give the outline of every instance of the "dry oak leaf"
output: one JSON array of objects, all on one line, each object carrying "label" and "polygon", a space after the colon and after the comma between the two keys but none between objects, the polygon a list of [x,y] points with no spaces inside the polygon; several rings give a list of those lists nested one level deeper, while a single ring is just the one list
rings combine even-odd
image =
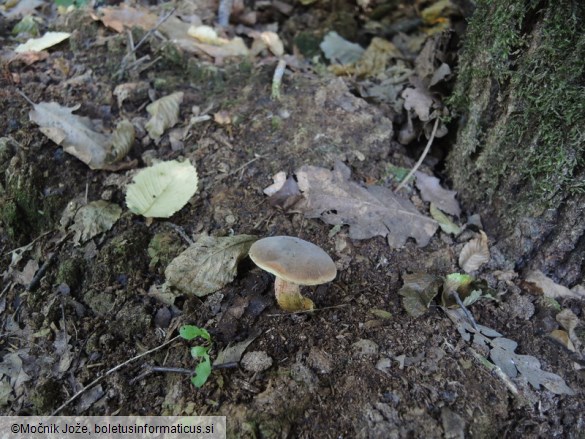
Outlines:
[{"label": "dry oak leaf", "polygon": [[324,222],[334,225],[348,224],[350,226],[349,235],[351,239],[366,239],[376,236],[385,236],[389,245],[396,248],[403,246],[408,238],[413,237],[420,247],[425,247],[438,228],[437,222],[419,212],[410,201],[400,198],[387,188],[380,186],[365,187],[350,180],[351,170],[341,162],[336,162],[333,171],[323,168],[305,165],[296,171],[299,189],[303,192],[304,198],[295,205],[295,209],[299,209],[309,218],[321,218]]},{"label": "dry oak leaf", "polygon": [[415,183],[421,194],[421,196],[424,201],[434,203],[437,208],[450,215],[459,216],[461,211],[458,201],[454,198],[457,193],[458,192],[445,189],[440,185],[440,180],[436,177],[425,174],[419,171],[415,172],[416,179]]},{"label": "dry oak leaf", "polygon": [[471,240],[466,243],[459,256],[459,266],[467,273],[477,270],[480,266],[489,261],[490,257],[487,235],[482,231],[480,231],[480,237]]}]

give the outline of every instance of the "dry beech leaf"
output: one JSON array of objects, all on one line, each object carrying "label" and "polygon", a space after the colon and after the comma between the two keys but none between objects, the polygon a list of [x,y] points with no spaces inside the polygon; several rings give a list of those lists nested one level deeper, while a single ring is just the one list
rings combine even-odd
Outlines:
[{"label": "dry beech leaf", "polygon": [[134,127],[130,121],[124,119],[117,124],[116,128],[112,134],[111,147],[107,155],[106,160],[109,163],[113,163],[119,161],[127,155],[133,145],[135,138],[135,131]]},{"label": "dry beech leaf", "polygon": [[421,196],[424,201],[434,203],[437,208],[450,215],[459,216],[461,211],[458,201],[454,198],[458,192],[445,189],[440,185],[440,180],[436,177],[425,174],[419,171],[415,172],[416,179],[415,183],[421,194]]},{"label": "dry beech leaf", "polygon": [[579,290],[571,290],[561,285],[556,283],[551,279],[546,276],[539,270],[534,270],[527,273],[526,282],[532,283],[542,290],[544,296],[551,298],[567,298],[565,297],[574,298],[585,299],[585,294],[580,294]]},{"label": "dry beech leaf", "polygon": [[17,53],[32,52],[38,52],[56,45],[69,38],[71,35],[70,33],[62,32],[48,32],[40,38],[30,39],[25,43],[18,46],[13,50]]},{"label": "dry beech leaf", "polygon": [[482,231],[480,231],[480,236],[467,242],[461,251],[459,258],[459,265],[465,272],[470,273],[480,268],[480,266],[489,261],[490,257],[487,235]]},{"label": "dry beech leaf", "polygon": [[168,218],[183,207],[198,190],[198,176],[195,168],[188,160],[184,162],[172,161],[162,162],[140,171],[134,178],[134,182],[128,186],[126,194],[126,204],[133,213],[152,218]]},{"label": "dry beech leaf", "polygon": [[123,32],[125,28],[130,30],[132,27],[136,27],[146,30],[154,28],[158,20],[157,15],[150,12],[146,9],[129,7],[130,6],[123,5],[120,7],[110,7],[100,8],[99,12],[92,12],[92,18],[95,20],[100,20],[103,24],[119,33]]},{"label": "dry beech leaf", "polygon": [[401,198],[385,187],[379,186],[364,187],[356,182],[350,180],[351,170],[341,162],[336,162],[333,171],[315,166],[303,166],[296,171],[298,186],[304,197],[293,207],[303,212],[307,218],[319,218],[330,225],[349,224],[349,235],[351,239],[368,239],[375,236],[386,236],[389,245],[396,248],[403,246],[408,238],[414,238],[420,247],[425,247],[438,228],[437,222],[419,212],[410,201]]},{"label": "dry beech leaf", "polygon": [[165,130],[172,127],[178,122],[180,105],[182,103],[184,94],[183,92],[177,92],[161,98],[148,105],[146,108],[147,112],[151,115],[151,119],[145,124],[145,127],[152,139],[157,140],[161,137]]},{"label": "dry beech leaf", "polygon": [[212,293],[222,288],[235,278],[239,261],[247,255],[250,247],[258,238],[250,235],[237,235],[229,237],[221,237],[203,236],[172,261],[165,270],[165,276],[169,284],[187,294],[191,294],[201,297]]},{"label": "dry beech leaf", "polygon": [[108,136],[96,131],[89,118],[71,114],[80,107],[64,107],[54,102],[42,102],[34,105],[34,109],[30,111],[29,116],[31,120],[40,126],[40,130],[50,139],[63,147],[64,151],[76,157],[93,169],[102,169],[107,165],[106,157],[110,147],[110,140]]}]

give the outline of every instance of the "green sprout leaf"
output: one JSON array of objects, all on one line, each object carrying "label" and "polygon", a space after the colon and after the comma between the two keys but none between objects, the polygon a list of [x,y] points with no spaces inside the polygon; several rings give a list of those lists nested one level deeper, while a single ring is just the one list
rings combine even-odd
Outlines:
[{"label": "green sprout leaf", "polygon": [[191,379],[192,383],[198,388],[200,388],[205,384],[211,373],[212,369],[212,365],[209,354],[212,342],[210,334],[206,329],[191,325],[184,325],[179,330],[179,335],[186,340],[192,340],[199,337],[205,340],[205,345],[199,345],[191,348],[191,354],[194,359],[200,359],[199,363],[195,368],[193,377]]},{"label": "green sprout leaf", "polygon": [[179,335],[183,338],[187,340],[191,340],[197,337],[200,337],[204,339],[209,342],[211,342],[211,337],[209,333],[206,329],[202,328],[192,325],[183,325],[179,331]]},{"label": "green sprout leaf", "polygon": [[209,355],[205,355],[204,360],[197,365],[195,369],[195,375],[191,379],[191,383],[198,388],[200,388],[205,384],[211,373],[212,367]]}]

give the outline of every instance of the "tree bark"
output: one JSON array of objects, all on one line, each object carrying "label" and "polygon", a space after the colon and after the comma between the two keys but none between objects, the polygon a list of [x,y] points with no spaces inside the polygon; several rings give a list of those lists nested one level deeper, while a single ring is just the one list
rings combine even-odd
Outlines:
[{"label": "tree bark", "polygon": [[585,248],[585,1],[479,0],[469,25],[460,59],[460,69],[452,104],[461,114],[461,122],[456,143],[448,158],[447,170],[463,202],[470,210],[480,212],[487,232],[494,240],[496,254],[499,249],[515,269],[539,269],[568,287],[583,282]]}]

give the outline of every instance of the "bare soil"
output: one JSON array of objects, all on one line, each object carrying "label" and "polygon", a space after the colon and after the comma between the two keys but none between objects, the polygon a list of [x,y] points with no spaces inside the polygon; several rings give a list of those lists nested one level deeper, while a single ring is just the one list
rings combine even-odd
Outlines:
[{"label": "bare soil", "polygon": [[[277,171],[291,172],[303,164],[330,167],[339,159],[350,166],[356,181],[389,185],[385,171],[389,164],[412,166],[414,161],[395,140],[391,121],[381,109],[353,96],[344,82],[332,76],[298,72],[285,76],[280,102],[269,99],[274,65],[259,67],[244,63],[215,68],[194,65],[185,55],[176,60],[165,59],[133,80],[147,81],[159,96],[179,90],[185,93],[180,120],[188,120],[192,105],[228,111],[234,122],[226,126],[211,121],[195,125],[182,150],[174,151],[165,139],[151,154],[160,159],[189,158],[199,171],[201,189],[187,206],[168,220],[147,221],[125,209],[123,188],[115,185],[110,172],[92,171],[46,138],[28,118],[29,106],[17,92],[18,88],[35,102],[55,101],[68,106],[81,104],[80,114],[113,121],[121,114],[112,93],[116,85],[111,72],[124,52],[116,55],[107,49],[124,43],[124,36],[112,36],[106,45],[87,46],[103,29],[88,18],[71,25],[77,29],[70,47],[52,52],[47,60],[28,66],[17,63],[3,66],[0,94],[0,131],[19,144],[2,156],[2,223],[0,237],[1,271],[7,270],[16,248],[35,242],[15,267],[22,271],[30,258],[47,267],[36,289],[10,281],[3,285],[0,349],[3,356],[18,351],[29,380],[23,381],[1,413],[21,415],[50,414],[85,385],[112,368],[176,336],[178,327],[188,323],[209,329],[214,339],[212,357],[227,345],[258,335],[246,351],[263,351],[273,359],[273,365],[264,372],[249,372],[240,366],[216,369],[202,389],[195,389],[187,374],[146,373],[152,365],[194,369],[188,342],[179,340],[120,369],[67,405],[60,413],[93,415],[168,414],[226,415],[232,437],[380,438],[425,437],[582,437],[585,430],[584,375],[575,370],[570,356],[546,336],[555,325],[554,314],[542,298],[517,281],[498,281],[493,272],[515,266],[493,247],[493,260],[480,274],[500,295],[500,301],[480,301],[471,308],[477,320],[519,342],[518,352],[537,357],[545,370],[561,375],[577,396],[558,395],[517,380],[521,395],[515,397],[501,380],[476,361],[448,317],[434,303],[426,315],[415,320],[403,310],[399,294],[402,274],[420,271],[443,275],[458,271],[457,257],[463,244],[440,232],[422,249],[410,240],[403,249],[391,249],[382,237],[361,241],[351,240],[345,227],[333,235],[326,223],[272,207],[262,191]],[[164,282],[164,266],[188,245],[177,230],[193,238],[202,233],[218,236],[237,234],[297,236],[322,246],[338,264],[340,274],[331,284],[304,290],[319,309],[310,313],[289,314],[278,310],[273,295],[273,278],[247,259],[241,262],[236,280],[208,298],[181,296],[170,306],[148,293]],[[79,247],[59,225],[62,212],[72,199],[94,200],[106,198],[124,207],[123,215],[110,231]],[[69,367],[61,367],[56,338],[65,331],[70,348]],[[155,237],[164,238],[166,255],[153,265],[148,250]],[[154,147],[137,143],[129,156],[144,167],[144,152]],[[148,98],[126,103],[125,113],[141,114]],[[585,312],[584,303],[567,299],[561,303],[582,318]],[[402,193],[425,207],[412,186]],[[371,310],[387,310],[392,317],[382,319]],[[87,72],[86,80],[64,82]]]}]

